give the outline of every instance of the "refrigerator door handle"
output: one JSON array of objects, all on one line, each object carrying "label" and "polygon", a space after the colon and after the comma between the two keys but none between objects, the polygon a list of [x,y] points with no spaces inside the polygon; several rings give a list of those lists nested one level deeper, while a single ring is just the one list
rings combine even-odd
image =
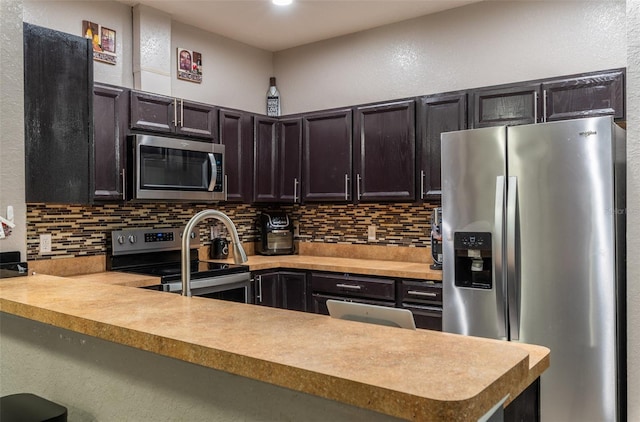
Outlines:
[{"label": "refrigerator door handle", "polygon": [[508,299],[509,329],[510,333],[510,340],[519,340],[520,304],[520,271],[519,252],[518,248],[519,244],[519,231],[518,188],[518,178],[512,176],[508,178],[507,212],[506,259],[506,276]]},{"label": "refrigerator door handle", "polygon": [[505,283],[506,282],[505,275],[503,251],[504,228],[505,220],[504,216],[505,206],[505,176],[496,176],[495,214],[494,212],[495,219],[494,228],[495,237],[493,243],[493,253],[495,269],[495,281],[496,303],[499,328],[498,336],[503,339],[507,339],[507,319]]}]

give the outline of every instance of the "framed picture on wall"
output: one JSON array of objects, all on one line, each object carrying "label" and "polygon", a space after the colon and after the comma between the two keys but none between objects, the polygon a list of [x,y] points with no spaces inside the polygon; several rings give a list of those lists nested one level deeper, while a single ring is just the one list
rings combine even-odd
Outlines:
[{"label": "framed picture on wall", "polygon": [[116,31],[102,26],[96,23],[88,21],[83,21],[83,31],[84,37],[92,40],[93,50],[93,56],[94,60],[115,65],[117,61],[116,48]]},{"label": "framed picture on wall", "polygon": [[191,82],[198,83],[202,83],[202,55],[198,52],[179,47],[177,50],[177,79],[186,80]]}]

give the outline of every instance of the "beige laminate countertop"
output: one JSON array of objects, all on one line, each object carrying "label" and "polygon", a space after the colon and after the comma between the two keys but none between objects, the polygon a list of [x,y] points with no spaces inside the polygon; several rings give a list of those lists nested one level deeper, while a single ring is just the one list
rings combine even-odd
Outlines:
[{"label": "beige laminate countertop", "polygon": [[[303,255],[287,255],[271,256],[251,255],[244,265],[248,265],[251,271],[256,271],[274,268],[284,268],[351,273],[369,275],[442,281],[442,271],[430,269],[429,264],[423,263],[383,260],[330,257]],[[232,259],[213,261],[214,262],[224,262],[233,263]]]},{"label": "beige laminate countertop", "polygon": [[543,347],[510,343],[424,330],[415,331],[334,319],[326,316],[195,297],[189,298],[173,294],[76,279],[39,275],[0,280],[0,311],[170,357],[410,420],[476,420],[507,395],[511,401],[549,366],[549,350]]},{"label": "beige laminate countertop", "polygon": [[[301,255],[286,255],[272,256],[250,255],[246,264],[250,271],[257,271],[281,268],[337,272],[424,280],[441,281],[443,272],[430,269],[429,264],[410,262],[367,259],[344,258]],[[159,283],[159,278],[155,277],[119,272],[100,272],[69,277],[95,282],[134,287],[143,287]],[[208,260],[214,262],[234,263],[232,259],[225,260]]]}]

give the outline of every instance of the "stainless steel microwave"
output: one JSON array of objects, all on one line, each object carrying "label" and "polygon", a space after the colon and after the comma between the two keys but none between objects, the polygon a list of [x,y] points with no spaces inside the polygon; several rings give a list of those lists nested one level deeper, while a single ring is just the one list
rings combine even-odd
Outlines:
[{"label": "stainless steel microwave", "polygon": [[129,174],[133,174],[133,188],[129,191],[135,194],[133,200],[158,200],[200,202],[225,200],[224,165],[224,145],[211,143],[149,135],[132,135],[129,139],[129,147],[133,155],[129,161],[133,167]]}]

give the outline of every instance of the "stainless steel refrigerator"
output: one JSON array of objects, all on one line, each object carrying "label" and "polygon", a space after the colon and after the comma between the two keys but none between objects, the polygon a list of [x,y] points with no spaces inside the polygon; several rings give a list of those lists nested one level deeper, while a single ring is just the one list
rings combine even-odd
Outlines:
[{"label": "stainless steel refrigerator", "polygon": [[542,422],[624,420],[626,416],[625,251],[625,132],[608,117],[589,118],[532,125],[493,127],[445,133],[442,137],[443,331],[549,346],[551,366],[540,378],[541,418]]}]

